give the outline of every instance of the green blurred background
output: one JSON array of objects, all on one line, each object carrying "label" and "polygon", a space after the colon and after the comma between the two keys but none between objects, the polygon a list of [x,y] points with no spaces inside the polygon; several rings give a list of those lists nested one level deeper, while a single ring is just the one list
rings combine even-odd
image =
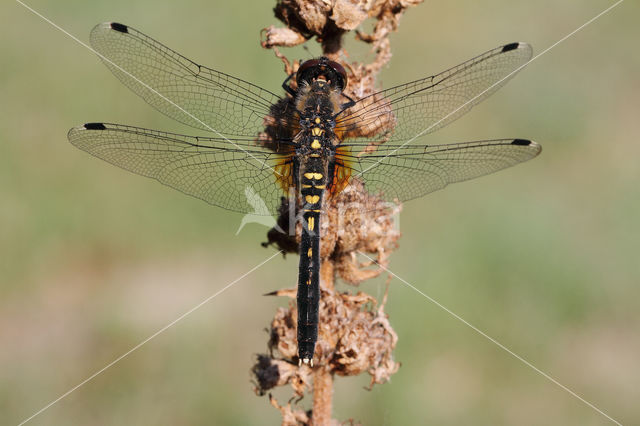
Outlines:
[{"label": "green blurred background", "polygon": [[[620,421],[640,425],[640,289],[640,123],[639,3],[628,1],[534,62],[506,87],[461,120],[426,139],[432,143],[504,137],[532,138],[544,145],[542,155],[529,163],[407,203],[401,217],[402,240],[389,265],[393,271]],[[251,224],[235,237],[240,217],[116,168],[79,151],[66,141],[67,129],[87,121],[107,121],[180,132],[194,133],[155,111],[118,82],[93,54],[19,5],[8,0],[0,6],[0,84],[0,424],[16,424],[275,252],[261,247],[267,228]],[[249,371],[255,354],[266,350],[268,321],[285,300],[260,296],[273,289],[295,286],[297,256],[273,260],[34,419],[36,425],[203,424],[279,424],[280,415],[264,399],[253,395]],[[394,357],[403,364],[390,383],[364,391],[369,376],[336,380],[334,418],[379,425],[540,424],[608,424],[605,418],[395,279],[387,309],[400,340]],[[272,1],[239,2],[61,1],[32,0],[30,5],[85,42],[95,23],[112,20],[130,24],[194,60],[277,91],[284,76],[279,60],[259,47],[259,30],[275,22]],[[394,57],[379,81],[387,86],[439,72],[505,42],[528,40],[539,53],[613,3],[605,0],[551,1],[462,0],[458,2],[430,1],[407,12],[392,40]],[[361,289],[378,297],[384,290],[384,280],[363,283]],[[321,51],[313,41],[309,52],[299,49],[285,53],[304,59]],[[355,49],[356,59],[369,59],[362,49]]]}]

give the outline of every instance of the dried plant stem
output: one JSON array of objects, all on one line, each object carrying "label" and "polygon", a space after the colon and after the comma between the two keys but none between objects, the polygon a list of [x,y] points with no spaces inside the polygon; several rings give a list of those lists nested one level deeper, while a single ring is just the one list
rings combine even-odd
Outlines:
[{"label": "dried plant stem", "polygon": [[331,424],[332,414],[333,380],[333,374],[323,368],[319,368],[314,371],[313,378],[313,405],[311,423],[314,426],[323,426]]},{"label": "dried plant stem", "polygon": [[[320,278],[322,288],[329,291],[334,291],[335,271],[335,266],[333,260],[328,260],[321,263]],[[323,241],[321,239],[321,247]]]},{"label": "dried plant stem", "polygon": [[[333,373],[325,367],[321,366],[313,372],[313,403],[311,425],[318,426],[329,425],[331,421],[332,415],[333,379]],[[335,270],[333,261],[326,261],[321,264],[320,278],[321,286],[324,290],[334,291]]]}]

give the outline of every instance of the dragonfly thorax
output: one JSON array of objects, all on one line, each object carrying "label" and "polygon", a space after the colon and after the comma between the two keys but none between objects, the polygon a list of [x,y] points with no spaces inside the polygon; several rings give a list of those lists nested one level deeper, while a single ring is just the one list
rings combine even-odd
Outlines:
[{"label": "dragonfly thorax", "polygon": [[300,119],[300,130],[303,132],[310,131],[316,133],[332,132],[335,127],[335,122],[333,115],[318,113],[315,111],[311,110],[303,113]]},{"label": "dragonfly thorax", "polygon": [[315,118],[320,117],[323,123],[333,122],[333,117],[340,111],[340,91],[332,87],[323,80],[315,80],[311,83],[302,85],[298,92],[296,102],[296,108],[301,119],[301,127],[310,126],[314,124]]}]

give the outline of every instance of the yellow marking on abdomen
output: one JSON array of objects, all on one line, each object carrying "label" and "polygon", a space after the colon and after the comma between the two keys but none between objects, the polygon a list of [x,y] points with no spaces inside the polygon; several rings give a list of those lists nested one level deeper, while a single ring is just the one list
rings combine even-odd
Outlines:
[{"label": "yellow marking on abdomen", "polygon": [[312,135],[316,136],[320,136],[325,131],[318,127],[314,127],[313,129],[312,127]]},{"label": "yellow marking on abdomen", "polygon": [[323,175],[320,173],[306,172],[308,173],[304,173],[304,177],[308,179],[313,179],[318,180],[322,179]]},{"label": "yellow marking on abdomen", "polygon": [[319,143],[318,139],[314,139],[311,145],[311,148],[315,149],[319,149],[321,146],[320,141]]},{"label": "yellow marking on abdomen", "polygon": [[312,248],[309,248],[307,254],[307,255],[310,259],[312,256]]},{"label": "yellow marking on abdomen", "polygon": [[308,220],[308,229],[311,231],[313,231],[315,227],[315,219],[314,217],[310,217]]},{"label": "yellow marking on abdomen", "polygon": [[320,197],[317,195],[307,195],[305,198],[307,202],[311,204],[315,204],[318,202]]}]

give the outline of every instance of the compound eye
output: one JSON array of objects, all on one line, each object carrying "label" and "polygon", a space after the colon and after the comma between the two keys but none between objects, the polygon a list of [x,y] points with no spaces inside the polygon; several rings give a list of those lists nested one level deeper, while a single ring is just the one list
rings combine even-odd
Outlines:
[{"label": "compound eye", "polygon": [[332,85],[342,91],[346,87],[347,81],[347,77],[346,72],[343,66],[336,62],[332,61],[325,57],[320,57],[322,58],[309,60],[303,63],[299,68],[296,75],[296,80],[298,84],[303,83],[311,84],[317,78],[322,77],[326,80],[330,80]]},{"label": "compound eye", "polygon": [[340,90],[344,90],[347,84],[347,74],[345,68],[340,64],[334,61],[328,61],[328,66],[332,68],[338,78],[337,79],[336,83]]},{"label": "compound eye", "polygon": [[315,76],[314,70],[320,65],[320,59],[313,59],[304,62],[299,68],[296,75],[296,81],[300,84],[301,82],[305,82],[310,83]]}]

